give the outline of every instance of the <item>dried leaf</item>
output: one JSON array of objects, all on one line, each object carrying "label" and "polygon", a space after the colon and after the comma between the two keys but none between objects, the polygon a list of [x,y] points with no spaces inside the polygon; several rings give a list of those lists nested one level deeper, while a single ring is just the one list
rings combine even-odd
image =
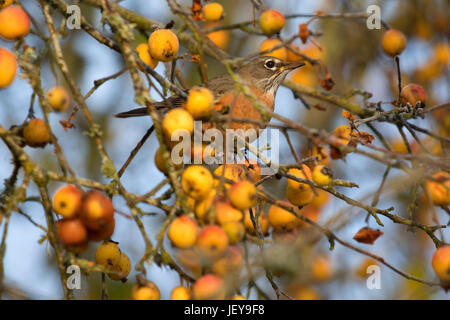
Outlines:
[{"label": "dried leaf", "polygon": [[348,111],[344,109],[343,111],[342,109],[342,116],[343,116],[350,121],[352,121],[356,120],[356,117]]},{"label": "dried leaf", "polygon": [[195,63],[199,63],[200,61],[200,56],[198,55],[192,55],[190,59],[190,62]]},{"label": "dried leaf", "polygon": [[368,132],[363,131],[359,131],[359,138],[361,142],[361,143],[366,144],[371,144],[374,139],[374,136]]},{"label": "dried leaf", "polygon": [[308,29],[308,25],[304,23],[299,25],[299,36],[302,41],[302,42],[304,45],[307,41],[310,34],[310,33]]},{"label": "dried leaf", "polygon": [[189,7],[190,11],[191,9],[193,19],[197,21],[203,19],[202,10],[203,7],[201,3],[201,0],[193,0],[193,2],[192,7]]},{"label": "dried leaf", "polygon": [[377,230],[368,227],[364,227],[358,231],[354,236],[353,239],[360,243],[363,243],[372,245],[378,238],[384,234],[383,232],[377,229]]},{"label": "dried leaf", "polygon": [[74,124],[68,121],[64,120],[60,120],[60,124],[61,124],[65,131],[68,131],[68,129],[76,127],[74,125]]}]

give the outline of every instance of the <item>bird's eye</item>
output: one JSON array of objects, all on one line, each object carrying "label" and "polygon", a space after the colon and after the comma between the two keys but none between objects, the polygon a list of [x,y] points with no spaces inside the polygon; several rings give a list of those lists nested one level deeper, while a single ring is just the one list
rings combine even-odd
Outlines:
[{"label": "bird's eye", "polygon": [[272,60],[267,60],[265,63],[266,68],[271,69],[275,66],[275,62]]}]

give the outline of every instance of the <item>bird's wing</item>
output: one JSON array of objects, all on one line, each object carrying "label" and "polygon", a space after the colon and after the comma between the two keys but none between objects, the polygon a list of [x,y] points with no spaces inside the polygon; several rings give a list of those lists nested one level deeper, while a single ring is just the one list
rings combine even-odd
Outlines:
[{"label": "bird's wing", "polygon": [[[186,100],[182,96],[174,95],[169,97],[163,101],[154,103],[153,106],[159,111],[164,114],[166,112],[170,109],[174,108],[181,107]],[[149,116],[148,112],[147,107],[140,107],[142,108],[137,108],[116,114],[115,113],[115,117],[120,118],[124,118],[144,116]]]},{"label": "bird's wing", "polygon": [[[213,92],[216,100],[219,100],[224,94],[233,90],[235,85],[233,81],[229,75],[225,74],[226,75],[219,76],[208,81],[205,86]],[[185,98],[179,95],[174,95],[160,102],[154,103],[154,107],[158,110],[163,114],[169,110],[173,108],[182,107],[186,100]],[[147,116],[148,112],[146,107],[142,107],[115,114],[115,117],[120,118],[127,118],[132,117]]]}]

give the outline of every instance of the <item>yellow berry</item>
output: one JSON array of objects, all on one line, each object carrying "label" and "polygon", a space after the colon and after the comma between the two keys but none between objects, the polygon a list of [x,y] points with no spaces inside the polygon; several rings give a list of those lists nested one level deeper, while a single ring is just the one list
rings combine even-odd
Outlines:
[{"label": "yellow berry", "polygon": [[204,16],[207,21],[217,21],[221,19],[223,15],[224,10],[221,4],[217,3],[208,3],[210,4],[206,4],[203,8],[203,12]]},{"label": "yellow berry", "polygon": [[160,293],[159,289],[153,282],[149,281],[148,281],[144,284],[146,285],[141,285],[137,284],[133,286],[132,293],[133,300],[160,300]]},{"label": "yellow berry", "polygon": [[48,130],[44,121],[36,118],[29,121],[26,125],[23,130],[23,137],[26,144],[31,147],[43,147],[50,142],[50,134]]},{"label": "yellow berry", "polygon": [[262,13],[260,17],[259,22],[261,29],[266,36],[269,36],[277,33],[283,28],[285,23],[285,19],[283,15],[279,12],[275,10],[267,10]]},{"label": "yellow berry", "polygon": [[68,109],[70,105],[71,101],[71,99],[70,95],[67,90],[63,87],[61,87],[57,86],[53,88],[47,93],[47,100],[51,108],[56,111],[63,111]]},{"label": "yellow berry", "polygon": [[178,286],[173,289],[171,293],[171,300],[190,300],[191,298],[191,293],[190,289],[182,286]]},{"label": "yellow berry", "polygon": [[331,169],[323,165],[318,165],[313,169],[312,174],[312,178],[315,183],[320,186],[327,186],[331,183],[332,179],[332,173]]},{"label": "yellow berry", "polygon": [[[280,231],[287,231],[292,229],[295,225],[296,218],[294,214],[276,205],[272,205],[269,209],[268,214],[268,220],[270,224],[275,230]],[[288,205],[288,203],[282,202],[283,204]]]},{"label": "yellow berry", "polygon": [[151,68],[154,69],[158,64],[158,60],[152,58],[150,54],[149,47],[150,46],[146,43],[140,43],[136,48],[136,50],[138,53],[139,58],[147,65]]},{"label": "yellow berry", "polygon": [[445,245],[437,249],[433,255],[432,260],[432,267],[435,273],[441,281],[450,284],[450,245]]},{"label": "yellow berry", "polygon": [[182,108],[176,108],[171,110],[167,113],[163,119],[162,124],[162,129],[165,136],[168,141],[171,141],[172,135],[178,130],[184,130],[191,134],[193,133],[194,127],[194,120],[192,116],[189,112]]},{"label": "yellow berry", "polygon": [[181,185],[185,193],[189,196],[197,200],[198,200],[204,197],[209,193],[213,186],[213,179],[211,174],[208,169],[202,166],[198,165],[192,165],[185,169],[181,177]]},{"label": "yellow berry", "polygon": [[114,265],[110,268],[112,273],[108,273],[108,276],[113,280],[120,281],[118,280],[125,281],[131,270],[131,263],[129,258],[126,254],[122,252],[118,264]]},{"label": "yellow berry", "polygon": [[396,29],[390,29],[384,33],[382,40],[382,47],[385,53],[390,56],[394,57],[400,54],[405,48],[407,44],[407,40],[405,35],[400,31]]},{"label": "yellow berry", "polygon": [[153,32],[150,36],[148,42],[151,57],[159,61],[167,62],[172,60],[176,57],[179,47],[179,41],[177,37],[171,30],[165,29],[160,29]]},{"label": "yellow berry", "polygon": [[174,219],[170,224],[168,228],[168,236],[171,241],[173,245],[179,248],[187,248],[191,247],[195,244],[197,237],[198,229],[197,222],[193,219],[188,216],[184,215]]},{"label": "yellow berry", "polygon": [[122,253],[117,243],[110,241],[105,241],[97,247],[95,254],[95,263],[107,267],[111,267],[119,264],[120,258]]},{"label": "yellow berry", "polygon": [[222,227],[226,234],[227,234],[228,238],[230,244],[235,244],[240,242],[243,240],[245,233],[245,229],[243,223],[238,221],[232,221],[223,224]]},{"label": "yellow berry", "polygon": [[256,202],[256,188],[253,183],[247,181],[238,182],[233,184],[227,191],[227,195],[230,201],[233,206],[240,210],[245,210],[250,208],[254,206]]},{"label": "yellow berry", "polygon": [[213,108],[214,102],[214,95],[209,89],[201,87],[194,87],[188,91],[189,93],[187,101],[184,107],[193,117],[195,119],[199,119],[206,118],[210,116]]}]

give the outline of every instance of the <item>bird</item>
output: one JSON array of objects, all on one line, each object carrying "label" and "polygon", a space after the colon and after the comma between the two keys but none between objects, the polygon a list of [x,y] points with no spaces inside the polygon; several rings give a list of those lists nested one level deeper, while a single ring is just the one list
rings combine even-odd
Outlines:
[{"label": "bird", "polygon": [[[261,102],[265,103],[265,105],[273,112],[276,93],[279,87],[289,72],[304,65],[304,62],[290,62],[282,60],[272,56],[259,56],[242,65],[236,72],[243,82]],[[236,88],[236,85],[230,74],[223,74],[208,81],[203,85],[213,93],[215,101],[215,111],[220,113],[229,115],[233,118],[237,118],[244,119],[244,121],[235,122],[231,122],[230,129],[236,130],[241,129],[245,130],[252,129],[264,129],[267,124],[267,119],[261,122],[261,114],[255,108],[251,100]],[[186,100],[186,95],[175,94],[162,101],[153,104],[156,110],[160,110],[163,114],[172,108],[182,107]],[[145,116],[149,115],[148,111],[145,106],[116,114],[115,117],[122,118]],[[205,121],[202,125],[203,131],[216,125]],[[254,120],[249,123],[245,122],[245,119]]]}]

